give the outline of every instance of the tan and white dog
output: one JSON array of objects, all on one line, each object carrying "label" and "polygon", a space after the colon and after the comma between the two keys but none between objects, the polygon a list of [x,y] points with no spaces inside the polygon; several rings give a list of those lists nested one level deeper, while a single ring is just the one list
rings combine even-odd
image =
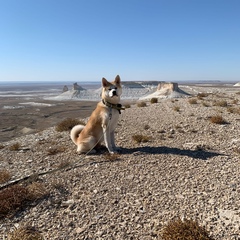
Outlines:
[{"label": "tan and white dog", "polygon": [[[120,96],[122,92],[121,81],[118,74],[113,82],[109,82],[104,78],[102,78],[102,89],[101,96],[102,100],[98,103],[96,108],[91,115],[86,125],[86,126],[81,125],[77,125],[73,127],[70,133],[71,140],[77,145],[77,152],[82,153],[87,153],[94,148],[98,147],[103,140],[109,152],[109,153],[113,154],[119,150],[115,145],[114,132],[117,125],[118,120],[120,112],[123,109],[120,103]],[[96,151],[91,151],[92,153]]]}]

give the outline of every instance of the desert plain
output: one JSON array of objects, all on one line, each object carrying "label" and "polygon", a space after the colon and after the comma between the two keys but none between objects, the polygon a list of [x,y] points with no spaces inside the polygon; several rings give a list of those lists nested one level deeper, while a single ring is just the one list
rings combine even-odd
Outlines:
[{"label": "desert plain", "polygon": [[[240,120],[240,88],[221,84],[193,84],[179,87],[193,95],[182,98],[160,98],[155,104],[148,100],[124,102],[129,107],[122,111],[116,132],[116,144],[123,149],[117,155],[109,156],[104,148],[94,155],[77,155],[75,146],[70,140],[69,131],[57,132],[55,126],[65,118],[78,118],[85,122],[97,103],[93,101],[59,101],[39,99],[34,100],[37,104],[29,104],[29,101],[21,98],[1,98],[0,107],[1,116],[0,129],[1,144],[0,155],[0,169],[10,173],[9,181],[33,174],[55,169],[67,164],[69,167],[51,174],[37,177],[31,181],[40,184],[45,193],[41,198],[27,203],[22,208],[0,217],[0,234],[5,240],[9,234],[22,226],[30,226],[36,228],[44,238],[49,240],[90,239],[163,239],[161,233],[168,222],[176,218],[196,220],[201,226],[205,227],[213,239],[222,240],[240,240]],[[14,150],[10,147],[17,143],[19,147]],[[20,183],[25,186],[33,183],[25,182]],[[145,106],[138,102],[146,102]],[[22,108],[24,102],[28,103]]]}]

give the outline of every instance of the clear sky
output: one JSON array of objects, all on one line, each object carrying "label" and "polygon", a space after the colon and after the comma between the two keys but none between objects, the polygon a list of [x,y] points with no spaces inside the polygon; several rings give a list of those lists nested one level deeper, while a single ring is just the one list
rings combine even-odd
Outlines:
[{"label": "clear sky", "polygon": [[0,81],[79,81],[98,81],[103,77],[112,80],[118,73],[123,80],[157,80],[161,81],[186,80],[223,80],[240,81],[240,0],[0,0]]}]

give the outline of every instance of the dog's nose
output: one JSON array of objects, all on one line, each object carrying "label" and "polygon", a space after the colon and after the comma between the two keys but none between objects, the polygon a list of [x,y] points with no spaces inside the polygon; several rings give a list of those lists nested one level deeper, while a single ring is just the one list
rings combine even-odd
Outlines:
[{"label": "dog's nose", "polygon": [[112,91],[113,96],[116,96],[117,95],[117,91],[115,90]]}]

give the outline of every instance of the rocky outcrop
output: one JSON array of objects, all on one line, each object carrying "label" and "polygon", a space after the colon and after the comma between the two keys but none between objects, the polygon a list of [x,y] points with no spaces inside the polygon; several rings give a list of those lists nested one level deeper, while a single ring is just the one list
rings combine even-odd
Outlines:
[{"label": "rocky outcrop", "polygon": [[65,85],[63,88],[63,92],[67,92],[68,91],[68,87]]},{"label": "rocky outcrop", "polygon": [[155,97],[156,98],[177,98],[189,96],[190,94],[182,90],[178,87],[178,83],[170,82],[162,82],[158,84],[157,89],[156,91],[151,94],[148,95],[141,98],[142,99],[150,99]]}]

